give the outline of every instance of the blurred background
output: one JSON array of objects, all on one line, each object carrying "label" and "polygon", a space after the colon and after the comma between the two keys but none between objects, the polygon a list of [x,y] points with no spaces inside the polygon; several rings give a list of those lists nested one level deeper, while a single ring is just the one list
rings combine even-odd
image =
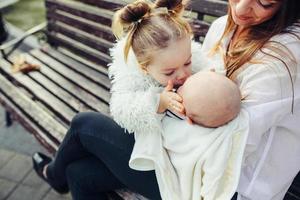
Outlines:
[{"label": "blurred background", "polygon": [[3,12],[3,16],[6,21],[23,30],[27,30],[45,21],[45,11],[44,0],[19,0],[18,2],[6,8],[1,12]]}]

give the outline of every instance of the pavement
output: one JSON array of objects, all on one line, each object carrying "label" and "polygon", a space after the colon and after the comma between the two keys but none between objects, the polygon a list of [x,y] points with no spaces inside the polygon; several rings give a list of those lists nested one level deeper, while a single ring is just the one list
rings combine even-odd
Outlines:
[{"label": "pavement", "polygon": [[40,151],[46,153],[48,152],[38,143],[36,139],[19,124],[17,122],[13,122],[12,126],[8,127],[5,126],[5,110],[0,106],[0,200],[68,200],[72,199],[70,194],[64,195],[60,195],[55,192],[44,182],[37,176],[33,170],[32,165],[31,156],[33,152]]}]

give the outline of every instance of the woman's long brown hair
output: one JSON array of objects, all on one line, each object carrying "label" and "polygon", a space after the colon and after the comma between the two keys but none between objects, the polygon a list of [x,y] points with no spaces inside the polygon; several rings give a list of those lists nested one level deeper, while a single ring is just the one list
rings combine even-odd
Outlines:
[{"label": "woman's long brown hair", "polygon": [[[288,33],[294,36],[300,40],[299,36],[296,35],[295,29],[291,28],[296,26],[300,27],[299,23],[300,13],[300,0],[281,0],[282,6],[273,17],[269,20],[258,25],[252,26],[249,31],[247,35],[240,38],[238,40],[234,46],[233,51],[227,54],[224,54],[224,61],[227,72],[226,76],[234,80],[237,70],[240,69],[245,63],[252,62],[258,62],[253,60],[254,55],[259,51],[269,56],[278,60],[283,63],[291,79],[293,98],[294,96],[294,89],[293,80],[290,67],[287,63],[288,62],[296,63],[294,57],[284,45],[274,41],[271,41],[273,36],[280,34]],[[222,52],[221,45],[221,41],[232,32],[236,29],[236,25],[233,20],[231,10],[232,9],[228,8],[228,18],[224,33],[219,41],[215,45],[211,51],[212,55],[218,51]],[[272,53],[268,53],[263,49],[270,49]],[[294,104],[294,97],[293,102]],[[292,109],[293,111],[293,104]]]}]

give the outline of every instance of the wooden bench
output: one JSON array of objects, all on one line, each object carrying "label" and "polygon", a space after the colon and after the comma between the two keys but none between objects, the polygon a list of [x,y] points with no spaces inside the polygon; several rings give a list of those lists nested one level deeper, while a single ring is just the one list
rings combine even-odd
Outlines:
[{"label": "wooden bench", "polygon": [[[107,65],[111,60],[108,51],[115,39],[110,28],[112,16],[117,8],[124,6],[126,2],[119,0],[82,0],[78,1],[46,0],[47,21],[48,23],[46,32],[47,44],[28,52],[16,51],[5,59],[0,59],[0,101],[8,113],[7,120],[11,118],[18,121],[38,139],[53,154],[62,140],[72,119],[76,113],[84,111],[92,111],[101,112],[109,116],[108,104],[110,96],[109,90],[111,85],[107,75]],[[212,16],[218,17],[227,13],[227,2],[218,0],[193,0],[188,8],[193,11],[194,20],[192,22],[197,40],[202,41],[209,27]],[[40,70],[27,73],[12,73],[11,68],[14,58],[21,53],[30,62],[41,66]],[[299,177],[291,187],[285,199],[300,199],[300,182]]]}]

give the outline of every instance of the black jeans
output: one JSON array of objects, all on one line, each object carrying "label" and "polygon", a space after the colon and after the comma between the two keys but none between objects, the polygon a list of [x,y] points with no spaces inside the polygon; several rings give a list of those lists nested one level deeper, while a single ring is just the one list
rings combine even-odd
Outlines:
[{"label": "black jeans", "polygon": [[134,135],[125,133],[124,129],[120,128],[113,120],[99,113],[90,112],[88,113],[81,113],[75,116],[67,133],[57,152],[54,160],[49,164],[47,172],[48,177],[52,184],[63,187],[67,185],[69,186],[73,199],[78,200],[103,200],[107,199],[105,193],[116,189],[126,188],[139,193],[151,199],[156,200],[161,199],[154,171],[137,171],[129,168],[128,164],[134,143]]},{"label": "black jeans", "polygon": [[[67,133],[53,161],[48,167],[47,174],[52,184],[64,187],[68,185],[74,200],[106,200],[106,192],[122,188],[126,188],[139,193],[152,200],[157,200],[161,199],[154,171],[137,171],[129,168],[128,163],[134,144],[134,138],[132,134],[125,133],[124,129],[120,128],[113,120],[99,113],[88,112],[90,113],[81,113],[75,116]],[[236,199],[235,195],[232,200]]]}]

